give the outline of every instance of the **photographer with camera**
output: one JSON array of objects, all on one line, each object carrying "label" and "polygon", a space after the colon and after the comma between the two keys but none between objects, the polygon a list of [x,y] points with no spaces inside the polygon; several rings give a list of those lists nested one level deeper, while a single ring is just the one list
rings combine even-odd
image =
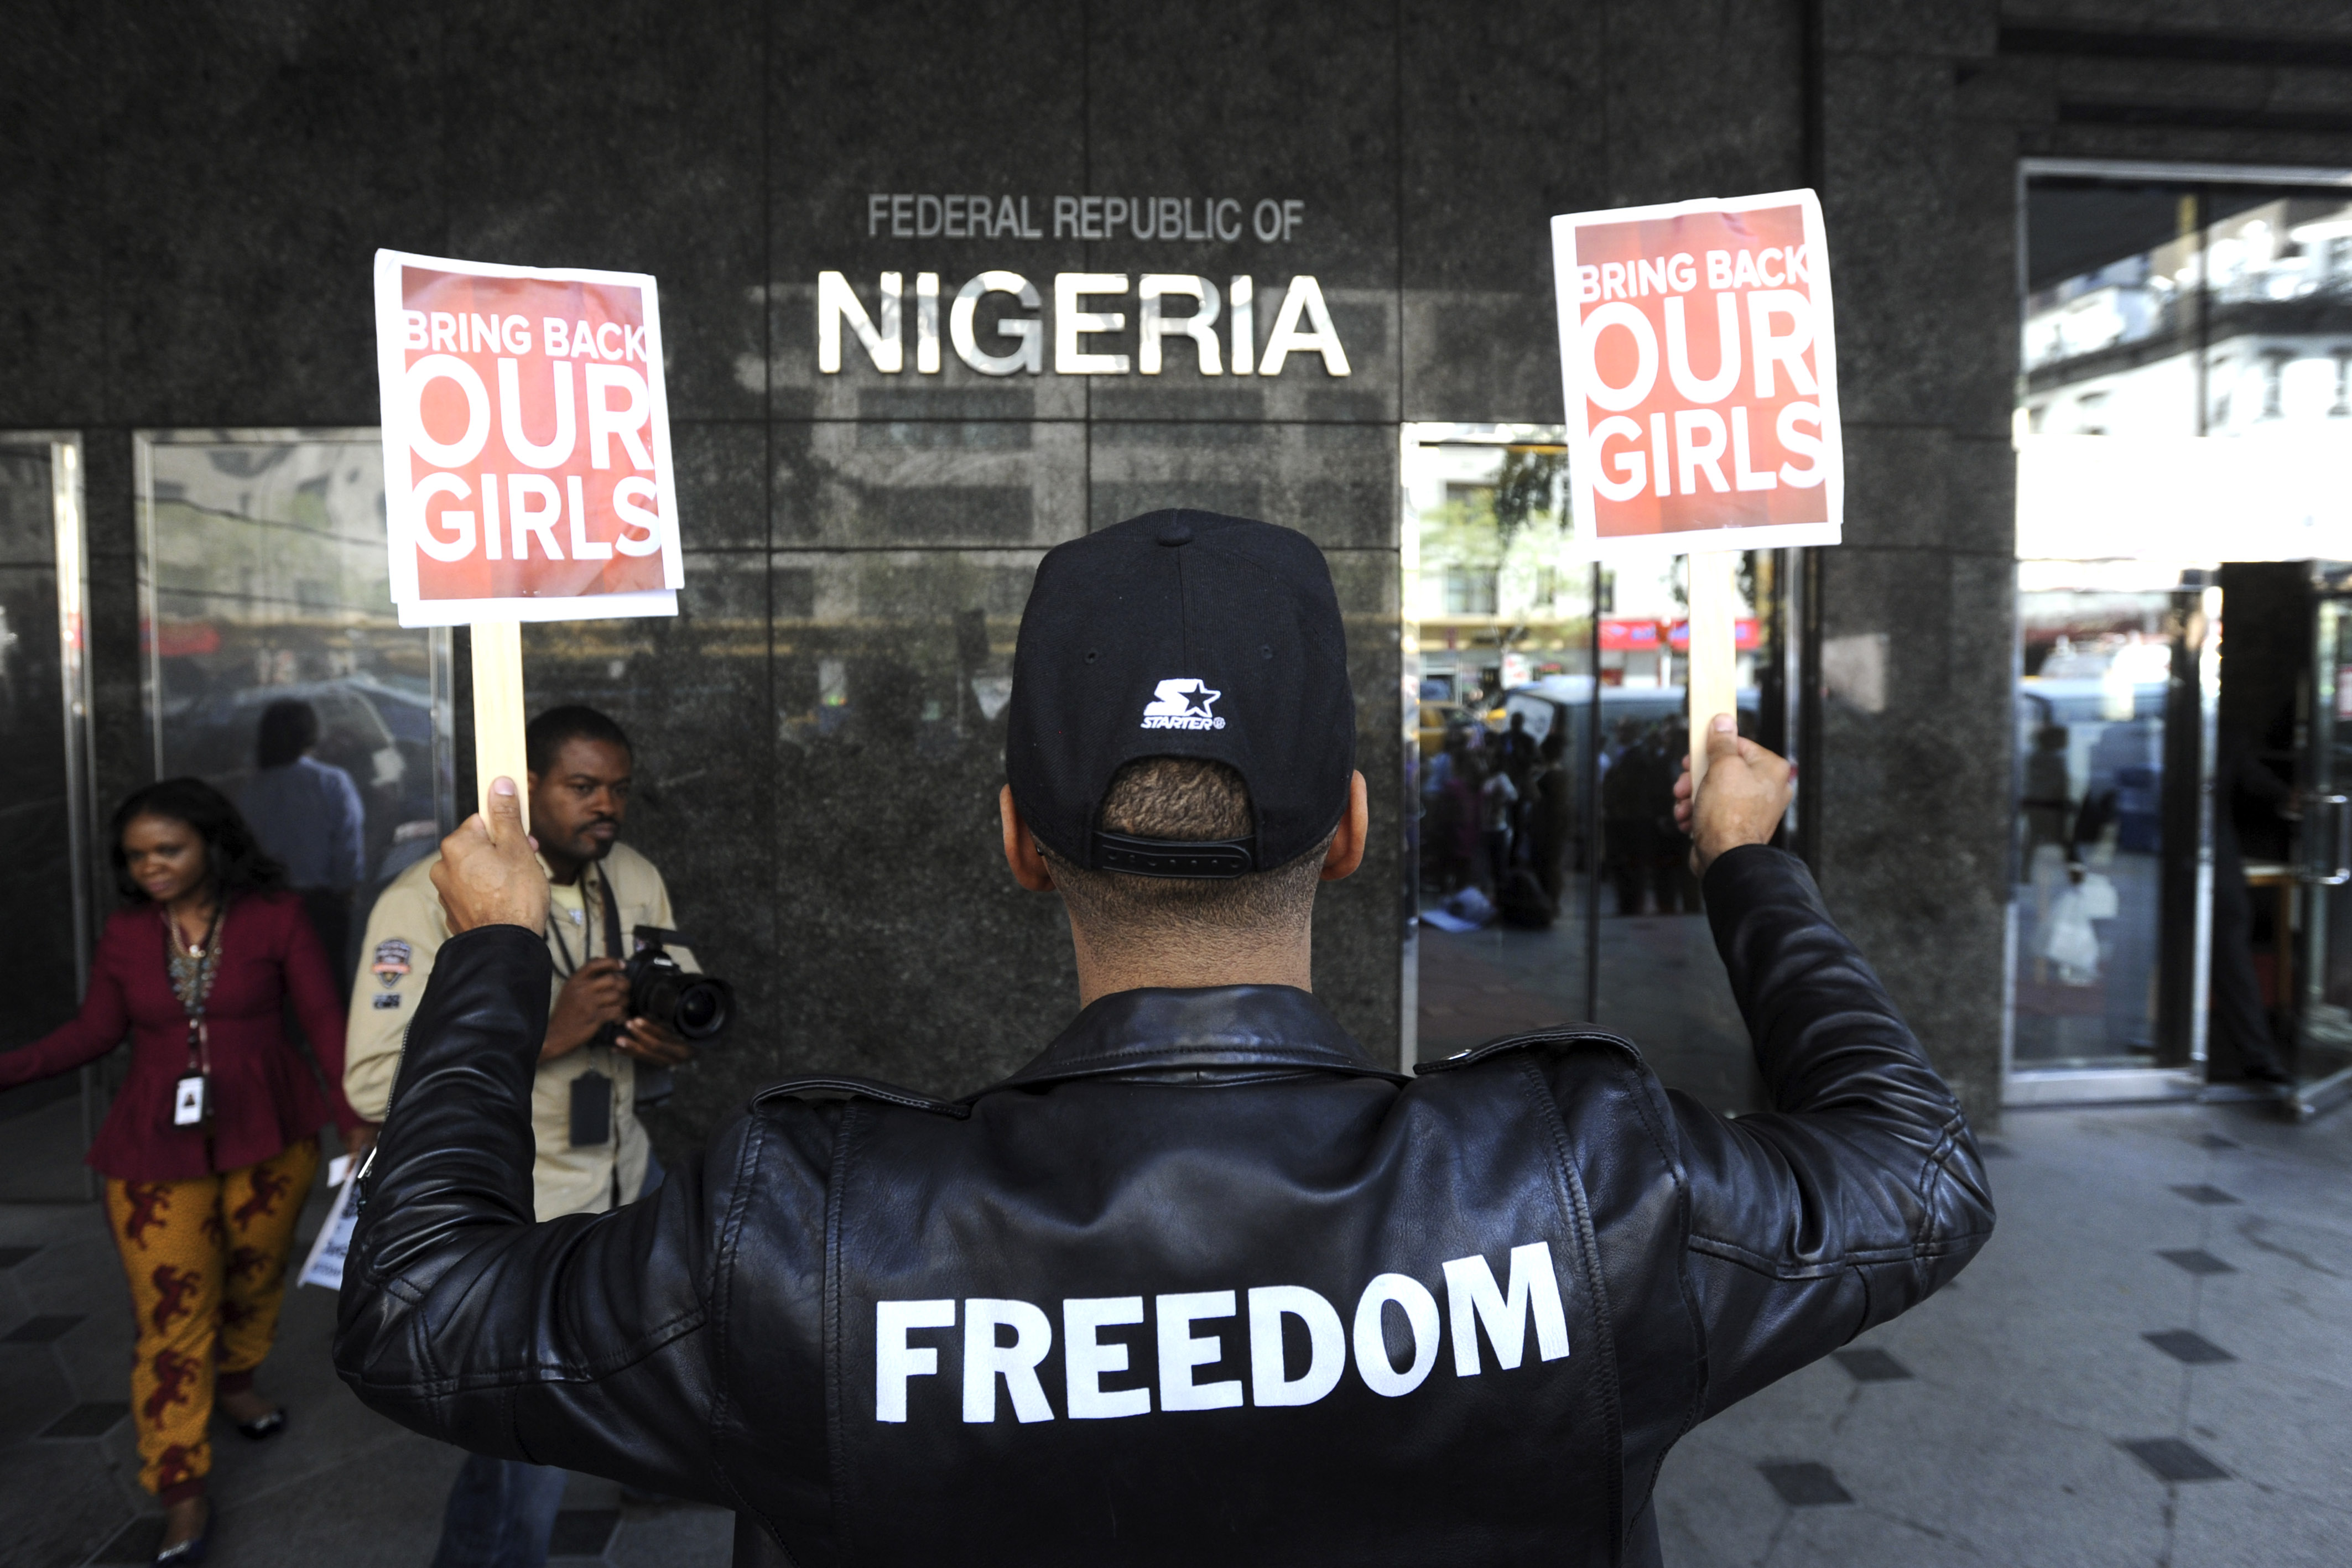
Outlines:
[{"label": "photographer with camera", "polygon": [[[531,1088],[532,1197],[538,1219],[604,1212],[658,1186],[662,1176],[635,1109],[693,1051],[688,1040],[717,1034],[730,1009],[724,985],[678,986],[678,971],[695,972],[691,953],[677,947],[667,889],[653,863],[618,841],[632,789],[633,748],[617,723],[588,706],[566,706],[541,714],[525,730],[531,829],[551,891],[543,939],[553,967],[551,1001]],[[409,867],[385,888],[369,917],[352,1000],[344,1090],[360,1114],[381,1123],[394,1089],[406,1029],[451,929],[431,878],[438,852]],[[532,1568],[543,1562],[566,1479],[564,1470],[473,1455],[461,1470],[448,1500],[435,1568]],[[633,955],[632,931],[652,948]]]}]

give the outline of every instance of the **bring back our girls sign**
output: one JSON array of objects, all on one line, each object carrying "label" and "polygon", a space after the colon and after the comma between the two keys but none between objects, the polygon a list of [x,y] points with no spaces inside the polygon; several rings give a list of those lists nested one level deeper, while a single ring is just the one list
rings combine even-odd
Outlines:
[{"label": "bring back our girls sign", "polygon": [[392,591],[404,626],[674,614],[683,579],[655,280],[646,275],[573,269],[532,269],[377,251],[374,279]]},{"label": "bring back our girls sign", "polygon": [[1557,289],[1578,543],[1598,557],[1836,544],[1840,537],[1843,486],[1830,284],[1819,204],[1811,190],[1561,215],[1553,220]]}]

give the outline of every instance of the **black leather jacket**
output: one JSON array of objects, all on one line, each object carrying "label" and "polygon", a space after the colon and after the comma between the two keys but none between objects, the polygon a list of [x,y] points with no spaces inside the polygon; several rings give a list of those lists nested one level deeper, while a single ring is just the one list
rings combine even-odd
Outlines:
[{"label": "black leather jacket", "polygon": [[1979,1161],[1958,1106],[1796,861],[1758,847],[1723,855],[1705,881],[1707,911],[1778,1110],[1732,1122],[1663,1089],[1628,1042],[1585,1028],[1498,1041],[1405,1080],[1375,1065],[1307,993],[1281,987],[1142,991],[1103,997],[1015,1078],[958,1103],[842,1080],[770,1090],[651,1197],[608,1214],[531,1224],[530,1080],[549,1001],[546,947],[527,931],[488,927],[448,943],[415,1019],[342,1291],[336,1362],[362,1401],[410,1427],[475,1450],[601,1474],[738,1511],[738,1561],[886,1564],[1656,1563],[1651,1490],[1665,1451],[1696,1423],[1919,1301],[1964,1266],[1993,1225]]}]

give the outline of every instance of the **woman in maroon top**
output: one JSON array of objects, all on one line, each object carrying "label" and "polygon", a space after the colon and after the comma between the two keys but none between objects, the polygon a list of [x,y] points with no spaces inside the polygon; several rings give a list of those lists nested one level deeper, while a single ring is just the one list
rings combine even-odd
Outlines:
[{"label": "woman in maroon top", "polygon": [[[268,1437],[284,1427],[285,1414],[253,1390],[253,1375],[273,1336],[296,1220],[317,1172],[320,1128],[331,1118],[354,1150],[373,1138],[342,1098],[344,1016],[328,961],[296,897],[227,799],[201,780],[178,778],[134,792],[114,815],[110,850],[125,906],[110,916],[95,954],[80,1015],[39,1041],[0,1057],[0,1089],[47,1077],[100,1059],[128,1035],[133,1045],[129,1074],[87,1159],[106,1176],[106,1207],[134,1298],[140,1334],[131,1383],[145,1483],[168,1507],[159,1563],[189,1564],[203,1558],[210,1523],[204,1486],[212,1463],[206,1431],[215,1399],[247,1437]],[[281,1021],[289,997],[330,1092],[287,1036]]]}]

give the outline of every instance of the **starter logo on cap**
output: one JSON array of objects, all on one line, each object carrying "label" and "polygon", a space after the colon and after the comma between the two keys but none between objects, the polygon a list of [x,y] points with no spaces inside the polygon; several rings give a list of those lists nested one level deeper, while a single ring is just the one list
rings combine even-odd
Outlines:
[{"label": "starter logo on cap", "polygon": [[1140,728],[1149,729],[1205,730],[1223,729],[1226,719],[1211,714],[1211,706],[1223,695],[1221,691],[1210,689],[1198,678],[1173,678],[1159,681],[1153,699],[1144,706]]}]

